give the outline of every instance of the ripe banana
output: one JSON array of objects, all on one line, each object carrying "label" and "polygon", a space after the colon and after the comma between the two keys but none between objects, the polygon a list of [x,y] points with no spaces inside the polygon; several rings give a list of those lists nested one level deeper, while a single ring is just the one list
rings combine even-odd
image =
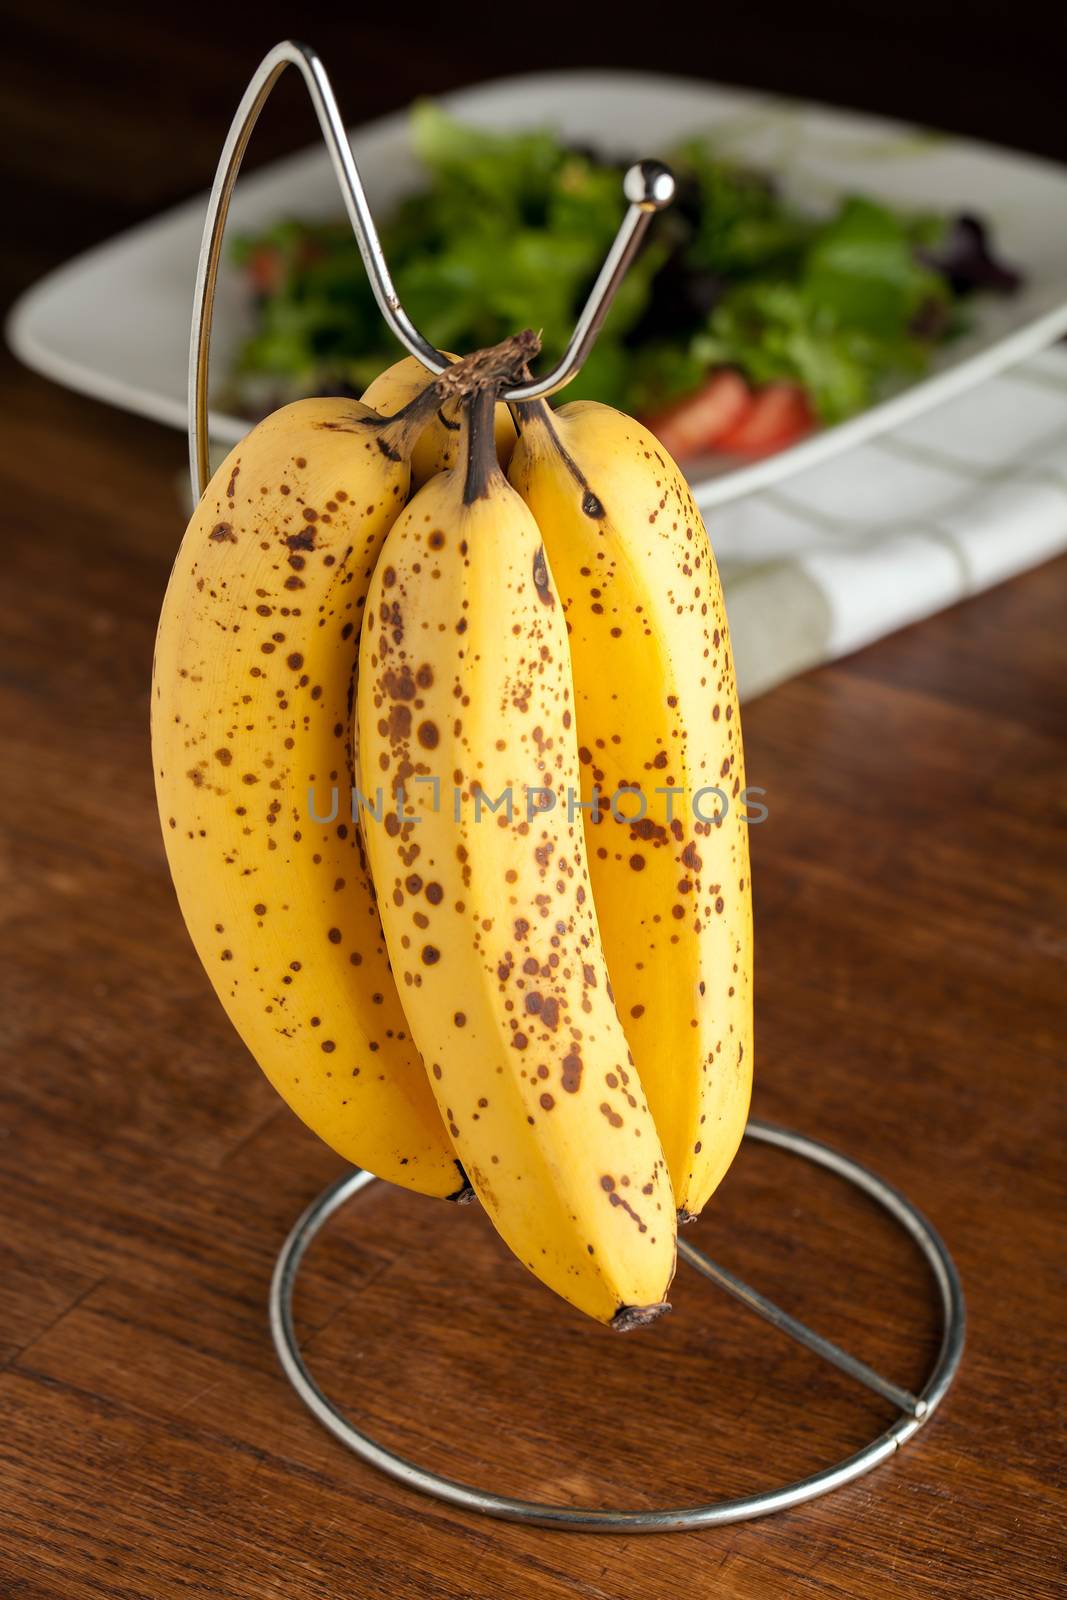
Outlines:
[{"label": "ripe banana", "polygon": [[[459,401],[454,399],[445,401],[434,410],[412,449],[411,473],[413,485],[420,486],[437,472],[454,466],[458,461],[461,423]],[[384,371],[364,393],[362,402],[385,416],[399,411],[424,391],[431,380],[430,372],[415,357],[407,357]],[[507,405],[497,404],[494,423],[498,460],[505,471],[515,444],[516,431]]]},{"label": "ripe banana", "polygon": [[372,580],[361,646],[358,705],[361,787],[368,805],[382,810],[365,818],[365,833],[388,945],[404,1006],[458,1154],[492,1222],[528,1269],[581,1310],[620,1329],[650,1320],[661,1311],[674,1266],[674,1206],[662,1152],[612,999],[577,815],[568,819],[567,793],[579,780],[565,624],[535,520],[501,474],[493,454],[491,392],[474,399],[462,467],[434,476],[395,522]]},{"label": "ripe banana", "polygon": [[268,1078],[303,1120],[344,1157],[406,1187],[435,1196],[453,1196],[466,1187],[409,1032],[390,971],[374,897],[351,813],[351,715],[362,609],[374,561],[408,490],[407,451],[437,402],[432,390],[409,414],[388,423],[359,403],[333,399],[302,400],[268,417],[239,444],[215,474],[189,525],[171,576],[160,621],[154,666],[152,740],[158,802],[171,872],[189,932],[223,1006]]},{"label": "ripe banana", "polygon": [[574,402],[551,414],[542,403],[524,407],[509,476],[539,524],[569,627],[584,802],[599,788],[603,800],[598,823],[586,812],[585,827],[592,885],[617,1003],[664,1148],[681,1220],[697,1215],[725,1173],[742,1137],[750,1099],[752,1067],[752,920],[741,729],[729,637],[717,569],[701,518],[681,473],[656,439],[633,420],[597,402]]}]

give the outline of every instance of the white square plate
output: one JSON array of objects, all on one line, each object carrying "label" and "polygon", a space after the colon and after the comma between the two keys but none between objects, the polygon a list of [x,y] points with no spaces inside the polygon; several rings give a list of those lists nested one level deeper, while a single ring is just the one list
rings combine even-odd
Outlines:
[{"label": "white square plate", "polygon": [[[733,467],[690,462],[688,472],[701,506],[720,503],[774,482],[923,411],[1067,334],[1067,171],[1041,160],[872,118],[685,79],[632,73],[575,71],[502,79],[444,97],[442,103],[456,116],[490,129],[551,125],[568,138],[625,158],[661,154],[684,137],[711,131],[740,160],[774,170],[789,191],[816,200],[859,191],[901,206],[953,214],[973,209],[991,224],[999,254],[1025,273],[1025,285],[1014,298],[977,300],[972,331],[936,354],[930,374],[855,417],[764,461]],[[65,385],[177,427],[186,426],[186,361],[192,288],[206,199],[202,196],[83,255],[48,276],[20,299],[7,322],[8,342],[27,364]],[[255,231],[283,216],[319,219],[341,215],[340,197],[324,149],[315,147],[260,170],[239,183],[231,210],[233,231]],[[379,216],[420,182],[420,170],[408,146],[406,114],[398,113],[354,132],[352,144],[372,205]],[[239,274],[225,269],[220,276],[212,354],[213,373],[224,377],[249,323],[250,303]],[[247,421],[212,410],[212,438],[228,445],[247,431]]]}]

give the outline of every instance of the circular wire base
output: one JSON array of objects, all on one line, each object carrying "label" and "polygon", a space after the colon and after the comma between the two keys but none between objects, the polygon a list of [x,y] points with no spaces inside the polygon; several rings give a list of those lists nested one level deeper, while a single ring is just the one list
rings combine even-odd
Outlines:
[{"label": "circular wire base", "polygon": [[[852,1159],[807,1136],[752,1119],[746,1130],[746,1138],[778,1147],[833,1172],[872,1198],[903,1228],[918,1247],[929,1266],[940,1303],[942,1332],[937,1359],[918,1395],[906,1395],[862,1366],[813,1336],[803,1340],[881,1391],[901,1394],[906,1414],[862,1449],[807,1477],[754,1495],[683,1507],[619,1510],[546,1504],[504,1496],[439,1475],[392,1451],[362,1432],[323,1392],[310,1372],[298,1345],[293,1320],[293,1294],[302,1259],[317,1234],[340,1208],[377,1179],[359,1169],[331,1185],[311,1204],[293,1228],[278,1257],[270,1289],[270,1327],[283,1371],[307,1407],[331,1434],[359,1457],[407,1486],[464,1509],[497,1518],[565,1530],[636,1533],[695,1529],[745,1520],[799,1505],[851,1482],[891,1457],[927,1423],[954,1380],[961,1359],[965,1334],[965,1309],[960,1280],[952,1259],[935,1229],[901,1192]],[[752,1292],[738,1293],[738,1284],[688,1244],[679,1242],[679,1258],[717,1280],[752,1307],[797,1338],[808,1333]]]}]

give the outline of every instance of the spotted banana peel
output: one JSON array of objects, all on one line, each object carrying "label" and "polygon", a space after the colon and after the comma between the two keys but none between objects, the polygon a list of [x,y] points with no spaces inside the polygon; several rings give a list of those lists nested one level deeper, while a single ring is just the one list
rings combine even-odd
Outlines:
[{"label": "spotted banana peel", "polygon": [[152,697],[152,745],[157,797],[171,874],[193,944],[229,1017],[275,1088],[306,1123],[346,1159],[410,1189],[441,1197],[470,1193],[433,1098],[392,978],[372,886],[351,812],[351,715],[359,631],[368,584],[386,534],[405,503],[409,481],[408,454],[437,403],[431,391],[390,424],[359,402],[311,398],[283,408],[255,427],[218,469],[190,521],[167,587],[156,644]]},{"label": "spotted banana peel", "polygon": [[743,1135],[751,1094],[753,932],[742,735],[729,634],[716,562],[698,511],[682,474],[656,438],[632,419],[598,402],[574,402],[551,414],[543,402],[522,408],[520,438],[511,459],[510,480],[536,518],[566,615],[572,661],[583,802],[602,801],[584,814],[590,874],[616,1000],[666,1156],[681,1221],[698,1214],[728,1169]]},{"label": "spotted banana peel", "polygon": [[594,1318],[622,1329],[650,1321],[662,1311],[675,1260],[675,1208],[659,1141],[615,1006],[591,887],[581,820],[567,806],[580,781],[567,629],[538,524],[499,470],[493,445],[491,391],[472,400],[460,465],[432,477],[395,521],[371,584],[361,647],[358,700],[360,770],[365,795],[384,785],[382,821],[367,817],[365,835],[391,961],[408,1020],[458,1155],[491,1220],[519,1259],[551,1288]]}]

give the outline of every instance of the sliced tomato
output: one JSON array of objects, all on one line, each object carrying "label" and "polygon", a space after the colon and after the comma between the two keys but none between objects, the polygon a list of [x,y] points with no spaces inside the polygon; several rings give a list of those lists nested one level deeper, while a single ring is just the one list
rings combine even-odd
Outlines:
[{"label": "sliced tomato", "polygon": [[646,420],[646,424],[675,459],[679,461],[719,446],[721,438],[725,433],[743,424],[752,403],[752,393],[743,377],[733,370],[724,369],[714,373],[702,388],[658,415]]},{"label": "sliced tomato", "polygon": [[755,392],[746,414],[717,439],[717,448],[725,452],[754,457],[769,455],[792,444],[813,430],[815,417],[805,391],[799,385],[775,382]]}]

